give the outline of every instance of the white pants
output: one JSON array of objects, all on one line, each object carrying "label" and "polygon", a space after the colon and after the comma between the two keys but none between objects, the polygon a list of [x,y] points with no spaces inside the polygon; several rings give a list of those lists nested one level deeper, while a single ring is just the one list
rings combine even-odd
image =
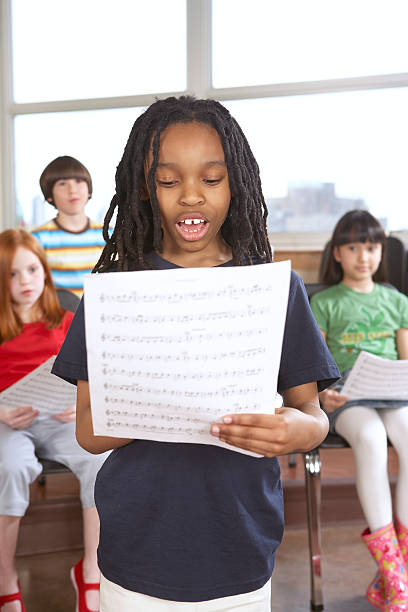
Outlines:
[{"label": "white pants", "polygon": [[0,515],[23,516],[29,503],[29,486],[42,471],[42,467],[36,456],[35,451],[39,453],[41,457],[57,461],[67,466],[76,476],[80,483],[80,495],[83,508],[94,506],[94,484],[97,473],[109,454],[94,455],[82,449],[76,441],[75,432],[75,422],[63,423],[51,418],[38,417],[27,429],[15,430],[5,424],[0,423]]},{"label": "white pants", "polygon": [[271,583],[270,579],[261,589],[247,593],[223,598],[219,598],[201,602],[179,602],[159,599],[124,589],[101,576],[100,591],[100,612],[217,612],[231,612],[235,611],[242,612],[271,612]]},{"label": "white pants", "polygon": [[363,406],[353,406],[341,413],[336,420],[335,429],[349,444],[352,448],[355,460],[356,472],[356,486],[360,502],[370,530],[375,531],[391,522],[393,515],[392,503],[387,466],[387,435],[390,440],[398,457],[399,465],[395,504],[395,513],[403,524],[408,525],[408,407],[379,409]]}]

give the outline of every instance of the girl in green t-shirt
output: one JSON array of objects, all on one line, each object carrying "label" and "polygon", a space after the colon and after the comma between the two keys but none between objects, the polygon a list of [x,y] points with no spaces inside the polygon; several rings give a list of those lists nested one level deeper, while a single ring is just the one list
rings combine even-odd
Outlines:
[{"label": "girl in green t-shirt", "polygon": [[[361,535],[378,564],[378,573],[369,586],[366,595],[372,604],[388,612],[408,611],[408,407],[408,402],[387,402],[376,400],[349,401],[340,388],[320,392],[320,400],[330,419],[332,430],[341,435],[353,449],[356,467],[356,488],[369,527]],[[351,368],[362,350],[390,359],[408,359],[408,298],[392,288],[377,284],[385,280],[384,263],[385,233],[379,222],[368,211],[356,210],[347,213],[337,222],[330,243],[330,252],[321,279],[329,288],[312,297],[311,306],[322,333],[342,374]],[[390,488],[387,469],[387,436],[393,445],[399,460],[399,473],[396,489],[394,523]]]}]

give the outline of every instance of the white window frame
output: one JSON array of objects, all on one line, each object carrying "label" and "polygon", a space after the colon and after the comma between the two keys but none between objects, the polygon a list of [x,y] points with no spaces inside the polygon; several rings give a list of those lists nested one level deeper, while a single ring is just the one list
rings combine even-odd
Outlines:
[{"label": "white window frame", "polygon": [[[14,150],[14,118],[19,115],[40,113],[63,112],[147,106],[158,98],[163,98],[170,95],[193,94],[201,98],[213,98],[221,101],[324,93],[400,87],[408,87],[408,73],[391,74],[316,81],[229,88],[213,88],[211,82],[211,0],[186,0],[187,14],[187,90],[143,95],[26,103],[14,103],[12,97],[12,64],[11,29],[11,0],[0,0],[0,71],[1,75],[0,88],[0,110],[1,114],[0,133],[1,156],[0,175],[0,229],[16,226],[16,208]],[[274,234],[274,246],[280,248],[320,248],[327,238],[325,234]]]}]

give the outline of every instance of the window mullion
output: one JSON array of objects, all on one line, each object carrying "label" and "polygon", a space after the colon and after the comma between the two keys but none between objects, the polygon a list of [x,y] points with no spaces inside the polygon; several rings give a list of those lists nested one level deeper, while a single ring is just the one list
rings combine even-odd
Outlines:
[{"label": "window mullion", "polygon": [[211,0],[186,0],[187,6],[187,90],[190,94],[194,94],[199,98],[206,98],[211,87]]},{"label": "window mullion", "polygon": [[0,34],[1,38],[0,55],[1,74],[0,85],[0,109],[1,117],[0,132],[1,152],[2,150],[0,169],[0,228],[14,227],[16,222],[16,202],[14,182],[14,128],[13,119],[10,113],[10,108],[12,104],[12,57],[11,34],[11,0],[0,0]]}]

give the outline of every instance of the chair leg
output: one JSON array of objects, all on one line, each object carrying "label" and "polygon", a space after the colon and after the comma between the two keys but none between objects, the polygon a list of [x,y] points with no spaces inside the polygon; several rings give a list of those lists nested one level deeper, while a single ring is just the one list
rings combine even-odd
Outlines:
[{"label": "chair leg", "polygon": [[288,463],[290,468],[296,467],[297,463],[297,454],[293,452],[289,454],[289,461]]},{"label": "chair leg", "polygon": [[321,482],[320,478],[321,462],[318,449],[315,449],[304,454],[305,478],[307,506],[308,535],[309,539],[310,574],[311,578],[311,610],[320,611],[324,609],[322,588],[321,565],[321,532],[320,523],[321,501]]}]

